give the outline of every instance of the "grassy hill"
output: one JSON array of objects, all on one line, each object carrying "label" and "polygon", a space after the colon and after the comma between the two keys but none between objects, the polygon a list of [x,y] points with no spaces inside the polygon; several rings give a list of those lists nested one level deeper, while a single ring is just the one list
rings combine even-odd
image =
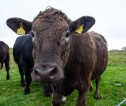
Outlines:
[{"label": "grassy hill", "polygon": [[[93,97],[95,89],[95,84],[93,80],[93,91],[88,93],[87,102],[88,102],[88,106],[115,106],[125,98],[126,98],[126,51],[109,51],[109,60],[107,68],[102,77],[100,86],[100,90],[102,97],[103,98],[99,100],[95,100]],[[10,68],[10,73],[11,79],[8,81],[4,80],[6,79],[6,72],[4,67],[1,71],[0,69],[0,106],[52,106],[52,100],[51,96],[50,98],[43,97],[43,85],[39,85],[34,82],[32,82],[31,87],[31,93],[28,95],[23,95],[23,88],[19,86],[20,77],[19,74],[17,67],[13,60],[12,51],[12,49],[10,49],[11,59],[10,64],[11,70]],[[67,97],[67,101],[66,102],[63,106],[75,106],[76,102],[77,95],[77,91],[75,90],[71,95]],[[120,106],[126,106],[126,103],[124,103],[124,104]]]}]

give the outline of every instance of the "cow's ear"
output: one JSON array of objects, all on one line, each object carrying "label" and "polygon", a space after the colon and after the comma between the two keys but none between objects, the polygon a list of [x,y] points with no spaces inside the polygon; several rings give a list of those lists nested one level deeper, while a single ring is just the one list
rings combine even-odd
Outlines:
[{"label": "cow's ear", "polygon": [[9,28],[13,30],[13,31],[19,35],[24,35],[29,33],[31,29],[32,25],[32,22],[30,22],[20,18],[11,18],[7,19],[6,23]]},{"label": "cow's ear", "polygon": [[84,16],[72,22],[70,26],[70,32],[75,32],[79,34],[87,32],[95,23],[95,19],[92,17],[88,16]]}]

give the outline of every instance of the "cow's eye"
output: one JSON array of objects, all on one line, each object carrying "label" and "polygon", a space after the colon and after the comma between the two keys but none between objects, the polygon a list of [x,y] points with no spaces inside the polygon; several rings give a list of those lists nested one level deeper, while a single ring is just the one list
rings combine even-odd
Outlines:
[{"label": "cow's eye", "polygon": [[70,33],[68,30],[65,35],[65,41],[68,42],[69,41],[69,37]]},{"label": "cow's eye", "polygon": [[33,37],[37,34],[36,33],[35,31],[31,31],[31,34],[33,38],[35,38]]},{"label": "cow's eye", "polygon": [[31,32],[32,37],[34,38],[34,34],[35,33]]},{"label": "cow's eye", "polygon": [[70,32],[68,30],[65,35],[66,38],[68,38],[70,34]]}]

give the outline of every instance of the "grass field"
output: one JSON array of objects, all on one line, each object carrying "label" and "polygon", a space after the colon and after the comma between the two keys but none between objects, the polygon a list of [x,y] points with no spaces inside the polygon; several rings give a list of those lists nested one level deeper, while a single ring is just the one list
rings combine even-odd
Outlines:
[{"label": "grass field", "polygon": [[[100,90],[102,97],[103,98],[99,100],[95,100],[93,97],[93,96],[95,89],[95,84],[93,81],[93,91],[88,93],[87,101],[88,105],[89,106],[115,106],[125,98],[126,98],[126,51],[109,51],[109,59],[108,66],[102,77],[102,78],[100,86]],[[1,71],[0,69],[0,106],[52,106],[52,99],[50,96],[49,98],[43,97],[43,86],[41,85],[39,85],[34,82],[32,82],[31,87],[31,93],[28,95],[23,95],[23,88],[19,86],[20,77],[18,71],[17,67],[13,60],[12,51],[12,49],[10,49],[11,59],[10,64],[11,70],[10,68],[10,73],[11,79],[7,81],[5,80],[6,74],[5,68],[4,67]],[[76,102],[77,95],[77,91],[75,90],[72,94],[67,97],[67,101],[66,102],[63,106],[75,106]],[[126,103],[124,103],[124,104],[120,106],[126,106]]]}]

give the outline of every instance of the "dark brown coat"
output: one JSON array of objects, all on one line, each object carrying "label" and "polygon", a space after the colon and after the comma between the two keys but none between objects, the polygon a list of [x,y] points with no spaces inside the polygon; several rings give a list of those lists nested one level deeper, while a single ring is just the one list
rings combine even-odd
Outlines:
[{"label": "dark brown coat", "polygon": [[6,73],[7,71],[6,79],[9,80],[10,78],[9,72],[10,66],[9,62],[10,60],[9,47],[7,44],[2,41],[0,41],[0,69],[4,68],[3,67],[4,62],[5,63]]}]

